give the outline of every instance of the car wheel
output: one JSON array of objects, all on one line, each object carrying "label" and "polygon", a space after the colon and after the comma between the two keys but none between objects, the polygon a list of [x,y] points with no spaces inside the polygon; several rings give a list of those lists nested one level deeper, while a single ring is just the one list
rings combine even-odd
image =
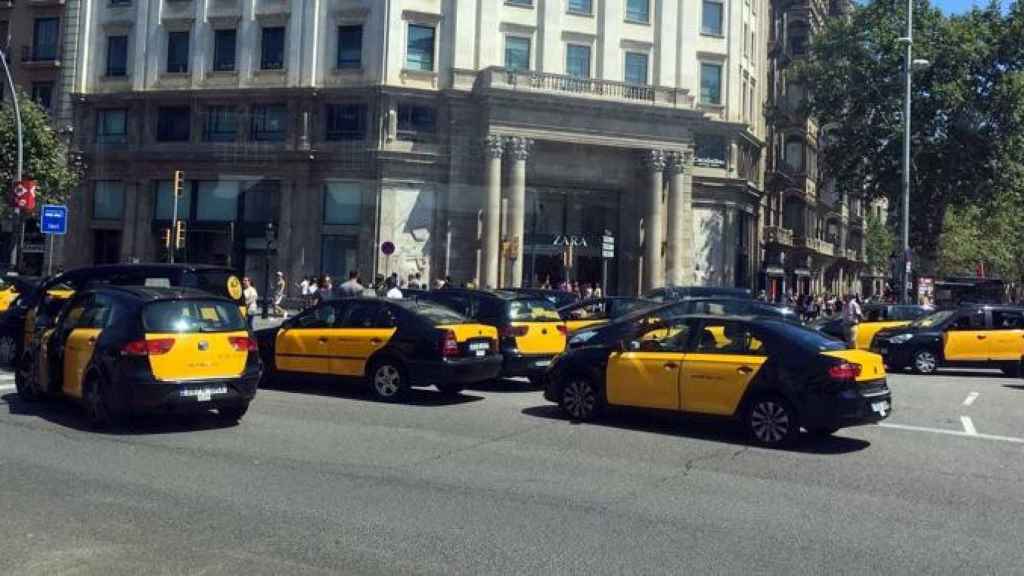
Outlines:
[{"label": "car wheel", "polygon": [[594,419],[600,413],[604,406],[599,390],[590,379],[584,376],[571,376],[562,388],[560,407],[570,418],[579,421],[586,421]]},{"label": "car wheel", "polygon": [[83,399],[87,419],[90,426],[95,429],[104,429],[112,424],[111,412],[107,400],[106,387],[101,379],[96,378],[87,382],[84,391]]},{"label": "car wheel", "polygon": [[9,335],[0,336],[0,365],[9,366],[13,364],[17,353],[17,344],[15,338]]},{"label": "car wheel", "polygon": [[407,386],[404,370],[400,364],[390,359],[383,359],[374,363],[370,374],[371,390],[377,399],[385,401],[396,401],[400,399],[406,394]]},{"label": "car wheel", "polygon": [[795,441],[800,428],[796,411],[789,402],[778,396],[767,395],[758,397],[751,401],[746,412],[745,421],[748,432],[753,440],[761,445],[775,447],[788,445]]},{"label": "car wheel", "polygon": [[31,402],[37,400],[39,396],[36,390],[31,369],[18,366],[15,372],[15,387],[21,401]]},{"label": "car wheel", "polygon": [[934,353],[926,349],[921,349],[914,353],[912,361],[912,367],[915,372],[919,374],[930,374],[934,373],[937,367],[937,359]]},{"label": "car wheel", "polygon": [[453,396],[458,395],[464,390],[464,386],[460,384],[446,383],[442,384],[436,384],[436,388],[443,394],[447,396]]},{"label": "car wheel", "polygon": [[237,424],[243,417],[246,414],[250,404],[246,401],[244,404],[226,407],[217,408],[217,415],[219,419],[226,423]]}]

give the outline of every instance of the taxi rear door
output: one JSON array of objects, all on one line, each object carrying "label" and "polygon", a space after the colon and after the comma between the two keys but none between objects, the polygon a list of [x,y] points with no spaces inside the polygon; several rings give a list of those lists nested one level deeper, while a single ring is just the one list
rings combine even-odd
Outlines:
[{"label": "taxi rear door", "polygon": [[686,355],[681,374],[681,409],[686,412],[720,415],[731,415],[735,413],[746,390],[767,360],[767,351],[764,343],[754,333],[746,322],[734,320],[705,320],[691,341],[693,346]]},{"label": "taxi rear door", "polygon": [[331,332],[329,373],[343,376],[360,377],[364,376],[368,359],[388,343],[397,330],[394,319],[384,303],[374,301],[355,301],[345,303],[339,329]]},{"label": "taxi rear door", "polygon": [[988,333],[990,337],[989,358],[993,360],[1019,362],[1024,355],[1024,312],[1017,310],[997,310],[990,311],[990,323],[991,329]]},{"label": "taxi rear door", "polygon": [[690,334],[689,326],[682,321],[668,326],[656,326],[640,324],[640,333],[626,343],[624,349],[614,352],[609,356],[606,374],[606,394],[608,403],[614,405],[678,411],[680,407],[679,376],[686,357],[684,350]]},{"label": "taxi rear door", "polygon": [[338,315],[335,303],[324,303],[297,316],[288,326],[278,331],[275,344],[275,365],[277,370],[316,374],[327,374],[329,369],[329,335],[334,328]]},{"label": "taxi rear door", "polygon": [[943,355],[946,360],[955,361],[983,361],[989,358],[989,333],[985,326],[985,315],[983,310],[972,310],[960,314],[948,325],[943,334]]}]

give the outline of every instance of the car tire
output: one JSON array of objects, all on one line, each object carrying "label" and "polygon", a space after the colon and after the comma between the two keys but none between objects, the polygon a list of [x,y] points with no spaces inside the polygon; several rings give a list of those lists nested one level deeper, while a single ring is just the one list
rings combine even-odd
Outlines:
[{"label": "car tire", "polygon": [[1001,366],[1001,371],[1007,376],[1013,378],[1017,378],[1021,377],[1021,362],[1008,362]]},{"label": "car tire", "polygon": [[604,409],[604,399],[600,389],[596,386],[591,378],[581,375],[572,375],[567,378],[561,389],[559,405],[562,411],[574,421],[589,421],[598,417]]},{"label": "car tire", "polygon": [[464,390],[464,386],[460,384],[445,383],[443,384],[437,384],[435,385],[438,391],[444,395],[449,396],[456,396],[460,394]]},{"label": "car tire", "polygon": [[918,349],[912,356],[911,367],[915,373],[925,375],[934,373],[937,369],[938,363],[936,355],[931,351],[927,349]]},{"label": "car tire", "polygon": [[[15,371],[15,387],[20,400],[27,402],[32,402],[39,399],[39,395],[37,391],[31,369],[22,367],[22,365],[18,365]],[[23,360],[23,364],[28,362]]]},{"label": "car tire", "polygon": [[87,381],[83,389],[83,402],[86,416],[89,426],[94,429],[105,429],[114,424],[114,418],[110,406],[107,387],[101,378],[94,378]]},{"label": "car tire", "polygon": [[396,360],[389,358],[383,358],[374,361],[368,374],[368,378],[371,391],[377,400],[393,402],[403,399],[408,391],[408,383],[404,367]]},{"label": "car tire", "polygon": [[743,421],[748,434],[755,443],[769,447],[785,447],[793,444],[798,437],[800,427],[798,414],[792,404],[782,397],[777,395],[766,394],[755,397],[749,402],[745,411]]},{"label": "car tire", "polygon": [[238,405],[217,408],[217,417],[223,422],[231,424],[237,424],[242,419],[249,409],[249,401]]},{"label": "car tire", "polygon": [[17,342],[13,336],[9,335],[2,335],[0,338],[0,365],[7,366],[12,366],[15,362],[17,351]]}]

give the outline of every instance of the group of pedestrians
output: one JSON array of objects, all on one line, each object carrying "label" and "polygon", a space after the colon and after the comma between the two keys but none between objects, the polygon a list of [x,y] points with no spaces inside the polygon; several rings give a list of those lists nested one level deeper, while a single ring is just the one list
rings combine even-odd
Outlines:
[{"label": "group of pedestrians", "polygon": [[[844,298],[830,293],[815,295],[807,294],[801,295],[789,294],[781,295],[774,304],[793,309],[804,321],[812,321],[821,317],[832,317],[836,315],[842,315],[843,319],[850,323],[859,323],[863,318],[863,303],[859,295],[853,294],[848,295]],[[763,290],[759,296],[762,301],[769,302]]]},{"label": "group of pedestrians", "polygon": [[553,284],[549,278],[545,278],[539,287],[546,290],[556,290],[576,295],[580,300],[584,300],[603,297],[603,291],[600,285],[596,283],[581,283],[577,281],[570,282],[566,280]]}]

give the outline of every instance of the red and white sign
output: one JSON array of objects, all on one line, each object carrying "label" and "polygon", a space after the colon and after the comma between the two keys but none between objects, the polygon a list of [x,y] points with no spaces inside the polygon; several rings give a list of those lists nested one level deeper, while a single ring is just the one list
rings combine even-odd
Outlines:
[{"label": "red and white sign", "polygon": [[25,179],[15,183],[14,190],[14,194],[12,200],[14,208],[24,211],[29,212],[33,211],[35,207],[35,201],[38,185],[35,180]]}]

